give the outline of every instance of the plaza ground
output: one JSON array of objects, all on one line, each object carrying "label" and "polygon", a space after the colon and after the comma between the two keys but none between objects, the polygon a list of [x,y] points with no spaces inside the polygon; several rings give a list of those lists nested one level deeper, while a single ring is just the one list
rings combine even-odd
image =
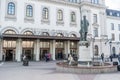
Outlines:
[{"label": "plaza ground", "polygon": [[28,66],[22,66],[22,62],[4,62],[2,65],[0,62],[0,80],[120,80],[120,72],[113,73],[97,74],[81,74],[65,73],[61,73],[56,71],[56,61],[45,62],[43,61],[41,62],[30,62],[30,65]]}]

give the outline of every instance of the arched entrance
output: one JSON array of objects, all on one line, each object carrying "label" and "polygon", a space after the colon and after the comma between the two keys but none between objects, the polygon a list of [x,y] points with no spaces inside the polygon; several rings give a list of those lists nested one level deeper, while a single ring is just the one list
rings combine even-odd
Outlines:
[{"label": "arched entrance", "polygon": [[41,40],[40,43],[40,49],[39,60],[44,60],[45,58],[45,54],[50,52],[50,41],[48,40]]},{"label": "arched entrance", "polygon": [[[23,47],[22,52],[22,57],[21,57],[22,59],[23,55],[28,55],[26,56],[30,59],[28,60],[34,60],[34,40],[28,39],[22,39],[22,49]],[[24,35],[29,35],[27,36],[32,35],[34,34],[30,31],[26,31],[25,33],[24,31]]]},{"label": "arched entrance", "polygon": [[[16,52],[16,39],[12,38],[4,38],[3,41],[3,50],[4,56],[3,54],[2,59],[4,59],[6,61],[15,61],[15,57],[16,53],[15,50]],[[3,34],[9,35],[16,34],[16,32],[12,30],[6,30]]]}]

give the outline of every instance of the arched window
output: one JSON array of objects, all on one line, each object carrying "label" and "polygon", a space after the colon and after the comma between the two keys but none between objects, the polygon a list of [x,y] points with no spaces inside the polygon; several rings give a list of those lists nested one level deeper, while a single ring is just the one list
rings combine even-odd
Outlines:
[{"label": "arched window", "polygon": [[75,12],[71,12],[71,22],[76,22],[76,17]]},{"label": "arched window", "polygon": [[44,36],[48,36],[50,35],[46,32],[43,32],[42,35]]},{"label": "arched window", "polygon": [[26,31],[25,33],[24,31],[24,35],[32,35],[34,34],[30,31]]},{"label": "arched window", "polygon": [[46,8],[43,8],[42,15],[43,19],[48,19],[49,15],[49,13],[48,8],[44,7]]},{"label": "arched window", "polygon": [[26,10],[26,16],[29,17],[33,17],[33,7],[31,5],[27,5]]},{"label": "arched window", "polygon": [[62,33],[58,33],[57,36],[59,37],[63,37],[63,34]]},{"label": "arched window", "polygon": [[8,5],[7,14],[11,15],[15,15],[15,4],[13,2],[9,2]]},{"label": "arched window", "polygon": [[3,33],[5,34],[16,34],[16,32],[12,30],[8,30]]},{"label": "arched window", "polygon": [[94,54],[96,56],[98,56],[98,47],[99,46],[95,45],[95,49]]},{"label": "arched window", "polygon": [[57,20],[59,21],[63,21],[63,11],[62,10],[58,10],[57,15]]},{"label": "arched window", "polygon": [[76,37],[76,35],[75,34],[71,34],[70,37]]}]

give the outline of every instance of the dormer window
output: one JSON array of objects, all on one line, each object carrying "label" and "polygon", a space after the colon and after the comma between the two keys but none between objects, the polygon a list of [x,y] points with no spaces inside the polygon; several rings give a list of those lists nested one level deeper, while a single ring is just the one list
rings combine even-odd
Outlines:
[{"label": "dormer window", "polygon": [[118,14],[117,12],[117,16],[120,16],[119,12]]},{"label": "dormer window", "polygon": [[99,4],[99,0],[91,0],[91,3],[95,4]]},{"label": "dormer window", "polygon": [[110,12],[110,15],[112,15],[112,12]]}]

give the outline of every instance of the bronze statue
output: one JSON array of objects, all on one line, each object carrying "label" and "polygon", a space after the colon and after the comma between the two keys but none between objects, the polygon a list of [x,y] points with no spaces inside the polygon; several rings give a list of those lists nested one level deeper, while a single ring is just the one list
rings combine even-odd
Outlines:
[{"label": "bronze statue", "polygon": [[80,32],[81,38],[80,36],[80,41],[86,41],[87,39],[86,40],[87,36],[87,35],[89,23],[86,18],[86,16],[83,16],[83,20],[81,20],[81,28]]}]

